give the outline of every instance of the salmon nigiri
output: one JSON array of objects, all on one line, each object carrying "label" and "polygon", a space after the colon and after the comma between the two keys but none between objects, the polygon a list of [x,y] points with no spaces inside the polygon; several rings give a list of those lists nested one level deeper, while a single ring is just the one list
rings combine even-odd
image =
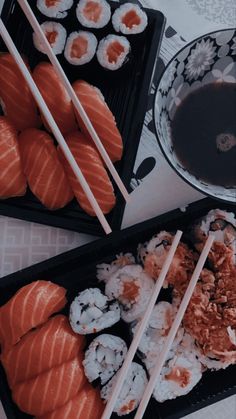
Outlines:
[{"label": "salmon nigiri", "polygon": [[67,301],[65,296],[66,292],[65,288],[59,286],[49,281],[38,280],[23,287],[4,305],[0,309],[0,342],[4,350],[8,349],[19,341],[28,331],[37,326],[44,323],[52,314],[61,310],[65,305]]},{"label": "salmon nigiri", "polygon": [[63,166],[58,157],[57,151],[52,139],[46,132],[34,129],[28,129],[20,134],[19,139],[19,144],[23,167],[24,172],[31,190],[42,203],[46,207],[51,210],[62,208],[72,200],[74,195],[66,176]]},{"label": "salmon nigiri", "polygon": [[37,416],[42,416],[62,406],[72,399],[85,384],[86,380],[83,369],[82,360],[82,355],[78,355],[75,359],[61,365],[53,368],[48,371],[43,373],[32,379],[16,385],[13,389],[12,395],[13,399],[21,410],[26,413]]},{"label": "salmon nigiri", "polygon": [[91,385],[87,384],[76,396],[67,403],[61,407],[45,415],[35,418],[38,419],[101,419],[102,414],[104,407],[104,405],[102,401],[98,390],[94,389]]},{"label": "salmon nigiri", "polygon": [[[53,67],[50,63],[46,62],[40,62],[36,67],[33,72],[33,77],[36,84],[59,128],[64,135],[76,129],[76,125],[75,116],[71,100]],[[47,126],[46,122],[45,124],[46,128]]]},{"label": "salmon nigiri", "polygon": [[[85,136],[77,131],[66,136],[67,143],[73,155],[89,185],[94,195],[104,214],[109,213],[115,204],[115,197],[112,184],[101,159],[95,147]],[[83,190],[61,150],[59,148],[59,155],[64,166],[74,193],[81,207],[90,215],[94,216],[95,214]]]},{"label": "salmon nigiri", "polygon": [[18,144],[17,132],[13,126],[10,122],[6,117],[0,117],[0,198],[7,198],[17,196],[21,196],[25,194],[26,190],[26,179],[23,173],[22,166]]},{"label": "salmon nigiri", "polygon": [[20,382],[30,379],[47,370],[73,359],[83,349],[85,342],[84,336],[73,333],[66,315],[57,315],[49,320],[40,327],[28,333],[21,339],[19,343],[14,346],[0,357],[7,375],[8,381],[11,388]]},{"label": "salmon nigiri", "polygon": [[[108,107],[100,91],[95,87],[91,85],[84,81],[77,81],[72,85],[91,122],[93,126],[104,146],[112,161],[114,162],[120,160],[122,156],[123,148],[122,140],[121,135],[116,125],[115,119],[112,113]],[[86,134],[88,134],[87,130],[80,118],[78,114],[77,115],[78,122],[82,131]]]},{"label": "salmon nigiri", "polygon": [[38,116],[36,104],[27,84],[10,53],[5,53],[0,55],[0,102],[5,114],[13,124],[15,128],[19,131],[23,130],[27,128],[36,127],[34,128],[40,127],[41,123],[39,116]]}]

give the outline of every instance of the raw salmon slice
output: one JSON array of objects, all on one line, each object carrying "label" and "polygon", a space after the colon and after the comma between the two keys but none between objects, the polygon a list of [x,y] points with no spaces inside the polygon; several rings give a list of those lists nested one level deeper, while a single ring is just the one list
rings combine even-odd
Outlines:
[{"label": "raw salmon slice", "polygon": [[4,305],[0,309],[0,340],[2,348],[5,351],[18,342],[29,330],[42,324],[53,314],[61,310],[65,305],[67,301],[65,296],[66,292],[65,288],[59,286],[49,281],[38,280],[23,287]]},{"label": "raw salmon slice", "polygon": [[136,26],[140,25],[141,21],[140,17],[138,15],[135,10],[130,10],[124,15],[122,19],[122,23],[126,25],[126,27],[131,29],[135,26]]},{"label": "raw salmon slice", "polygon": [[41,123],[39,116],[38,116],[36,104],[26,82],[10,54],[6,53],[0,55],[0,101],[5,114],[13,124],[16,129],[20,131],[29,128],[36,127],[34,128],[40,127]]},{"label": "raw salmon slice", "polygon": [[[37,65],[33,72],[33,78],[43,97],[59,128],[64,135],[76,129],[76,123],[75,116],[71,100],[66,91],[63,85],[57,75],[52,65],[46,62],[42,62]],[[45,121],[44,125],[47,127],[47,123]]]},{"label": "raw salmon slice", "polygon": [[[115,204],[115,197],[112,184],[104,167],[101,159],[96,149],[85,136],[77,131],[66,136],[67,143],[73,155],[88,183],[92,191],[104,214],[109,213]],[[94,216],[95,214],[86,196],[72,170],[65,158],[61,150],[59,148],[59,155],[64,166],[73,191],[81,207],[90,215]]]},{"label": "raw salmon slice", "polygon": [[8,352],[3,354],[1,360],[7,374],[8,382],[11,388],[18,383],[32,378],[43,372],[68,361],[74,358],[84,348],[85,342],[84,337],[73,332],[69,324],[67,317],[62,315],[57,315],[49,320],[39,328],[28,333],[21,339],[19,343],[11,348]]},{"label": "raw salmon slice", "polygon": [[[77,81],[72,85],[93,126],[104,146],[112,161],[114,162],[120,160],[122,156],[123,148],[122,140],[121,135],[116,125],[115,119],[112,113],[108,107],[100,91],[95,87],[90,85],[84,81]],[[77,118],[81,129],[84,133],[88,135],[87,130],[77,113]]]},{"label": "raw salmon slice", "polygon": [[87,384],[76,396],[63,406],[45,415],[35,418],[38,419],[80,419],[78,418],[84,419],[88,419],[90,414],[91,410],[94,406],[95,399],[97,398],[97,391],[93,387]]},{"label": "raw salmon slice", "polygon": [[17,196],[21,196],[25,194],[27,185],[26,184],[26,179],[23,173],[22,165],[20,155],[18,144],[17,132],[13,126],[10,122],[6,117],[0,117],[0,198],[7,198]]},{"label": "raw salmon slice", "polygon": [[24,172],[31,190],[42,203],[46,207],[51,210],[54,210],[62,208],[72,200],[74,196],[71,188],[66,176],[63,166],[58,157],[57,151],[52,139],[46,132],[34,129],[30,129],[21,133],[19,137],[19,144],[23,167]]},{"label": "raw salmon slice", "polygon": [[15,387],[13,389],[12,395],[13,399],[22,411],[35,416],[42,416],[66,404],[69,400],[73,399],[80,389],[82,389],[86,382],[82,364],[82,355],[80,355],[72,360],[59,366],[53,368],[48,371],[43,373],[32,379],[19,384]]}]

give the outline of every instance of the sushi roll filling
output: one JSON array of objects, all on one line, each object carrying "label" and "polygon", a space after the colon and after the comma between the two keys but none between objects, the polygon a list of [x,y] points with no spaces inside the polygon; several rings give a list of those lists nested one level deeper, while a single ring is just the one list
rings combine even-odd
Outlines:
[{"label": "sushi roll filling", "polygon": [[135,10],[130,10],[124,15],[122,19],[122,23],[128,28],[131,29],[135,27],[135,26],[139,26],[141,24],[141,20],[139,16],[137,14]]},{"label": "sushi roll filling", "polygon": [[177,366],[179,367],[173,367],[168,374],[165,375],[165,379],[168,380],[170,380],[176,382],[181,388],[185,388],[190,382],[191,377],[190,374],[189,370],[183,367],[181,367]]},{"label": "sushi roll filling", "polygon": [[45,0],[45,3],[48,8],[56,6],[60,4],[60,0]]},{"label": "sushi roll filling", "polygon": [[87,20],[90,21],[94,22],[98,22],[101,16],[102,12],[102,8],[100,4],[98,2],[94,1],[88,1],[83,9],[83,13]]},{"label": "sushi roll filling", "polygon": [[88,41],[85,37],[81,36],[79,36],[75,39],[74,40],[71,49],[71,51],[70,56],[73,58],[80,58],[86,54],[88,50]]},{"label": "sushi roll filling", "polygon": [[119,298],[121,303],[126,304],[130,303],[128,304],[134,303],[139,300],[138,299],[140,294],[140,286],[137,280],[136,282],[132,277],[130,278],[126,277],[128,278],[124,278],[124,280],[122,284],[122,290]]},{"label": "sushi roll filling", "polygon": [[124,46],[119,43],[118,41],[113,41],[108,47],[106,52],[108,59],[109,63],[117,63],[117,62],[119,58],[125,51],[125,50]]},{"label": "sushi roll filling", "polygon": [[50,44],[51,45],[52,45],[56,42],[58,35],[59,34],[55,31],[47,31],[45,34],[45,35],[47,39]]}]

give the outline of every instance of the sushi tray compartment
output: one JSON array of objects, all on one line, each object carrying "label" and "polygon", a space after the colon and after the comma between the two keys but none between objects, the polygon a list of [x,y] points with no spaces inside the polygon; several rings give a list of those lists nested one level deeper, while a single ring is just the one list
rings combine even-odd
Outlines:
[{"label": "sushi tray compartment", "polygon": [[[144,9],[148,18],[148,24],[143,33],[128,36],[131,46],[131,51],[129,59],[121,68],[115,71],[110,71],[103,68],[94,57],[90,63],[78,66],[74,66],[68,63],[62,54],[57,56],[71,83],[78,79],[83,80],[99,88],[104,96],[108,105],[115,117],[123,142],[124,149],[122,159],[115,165],[122,180],[129,191],[135,161],[143,125],[151,82],[158,56],[165,23],[165,19],[162,13],[149,9]],[[51,211],[45,208],[28,188],[24,196],[0,200],[0,214],[25,220],[95,235],[104,235],[103,231],[98,220],[84,212],[75,199],[63,208],[55,211]],[[7,0],[4,4],[1,16],[19,51],[27,58],[32,71],[39,62],[46,61],[48,57],[35,49],[32,38],[33,31],[16,0]],[[40,24],[49,20],[59,21],[66,28],[68,36],[71,32],[82,29],[89,30],[81,26],[76,18],[76,6],[79,2],[75,1],[66,18],[60,20],[48,18],[39,12],[36,6],[36,0],[30,3]],[[125,201],[114,184],[114,189],[116,196],[116,205],[106,217],[113,231],[118,230],[121,224],[125,206]],[[109,34],[115,34],[111,21],[105,28],[91,30],[97,37],[98,41]],[[120,4],[109,2],[113,13]],[[0,40],[0,51],[6,51],[5,45]]]},{"label": "sushi tray compartment", "polygon": [[[0,284],[0,306],[4,304],[23,286],[37,280],[49,280],[66,288],[68,301],[70,304],[79,292],[91,287],[97,287],[104,291],[104,286],[96,278],[96,268],[99,263],[110,263],[121,253],[131,252],[136,255],[137,245],[151,239],[154,234],[164,230],[174,232],[178,229],[183,229],[185,242],[190,226],[198,219],[205,216],[212,209],[228,210],[236,215],[235,206],[217,202],[208,198],[192,204],[188,206],[185,212],[178,209],[119,232],[115,232],[108,237],[63,254],[44,262],[18,272],[1,279]],[[186,395],[159,404],[152,398],[144,415],[144,419],[177,419],[236,393],[236,365],[214,372],[204,372],[201,381]],[[31,417],[19,411],[13,402],[4,371],[1,365],[0,370],[0,396],[8,419],[24,419]],[[104,331],[119,336],[129,344],[131,340],[131,334],[127,323],[121,322]],[[123,417],[133,418],[135,413]],[[68,305],[64,312],[68,314]],[[89,343],[91,335],[87,335]],[[118,417],[113,413],[112,418]]]}]

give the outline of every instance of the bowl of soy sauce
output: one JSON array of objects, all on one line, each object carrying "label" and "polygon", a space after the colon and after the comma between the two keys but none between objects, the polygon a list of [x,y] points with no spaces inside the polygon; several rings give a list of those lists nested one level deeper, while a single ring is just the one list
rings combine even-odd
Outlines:
[{"label": "bowl of soy sauce", "polygon": [[154,104],[154,117],[156,133],[159,143],[164,154],[169,163],[182,178],[198,190],[207,195],[227,202],[236,203],[236,29],[227,29],[204,35],[190,43],[174,56],[164,71],[157,87]]}]

